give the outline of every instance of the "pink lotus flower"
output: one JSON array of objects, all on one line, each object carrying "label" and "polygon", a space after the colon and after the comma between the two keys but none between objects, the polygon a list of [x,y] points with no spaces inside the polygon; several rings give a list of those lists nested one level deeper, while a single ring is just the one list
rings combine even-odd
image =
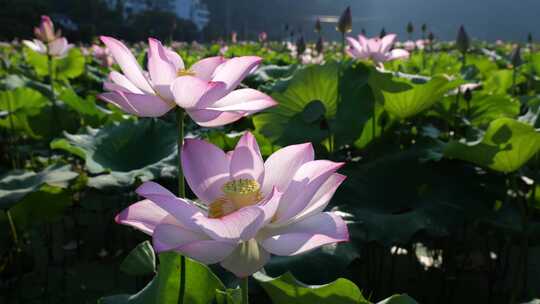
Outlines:
[{"label": "pink lotus flower", "polygon": [[263,61],[260,57],[248,56],[226,59],[222,57],[212,57],[203,59],[195,63],[190,69],[186,69],[183,61],[177,53],[166,48],[156,39],[149,38],[148,67],[148,72],[143,71],[129,49],[121,42],[113,38],[103,36],[101,38],[122,70],[123,74],[115,71],[110,73],[108,82],[104,86],[109,92],[98,95],[101,99],[111,103],[131,114],[143,117],[157,117],[163,115],[176,106],[183,107],[193,120],[200,125],[208,127],[221,126],[235,121],[243,117],[260,111],[278,104],[268,96],[256,90],[248,88],[235,90],[242,80]]},{"label": "pink lotus flower", "polygon": [[102,66],[106,67],[110,67],[114,64],[114,60],[110,52],[107,48],[95,44],[93,45],[92,46],[92,53],[94,57]]},{"label": "pink lotus flower", "polygon": [[413,40],[408,40],[402,43],[403,48],[407,51],[410,52],[411,52],[417,49],[420,50],[424,49],[427,44],[429,44],[429,42],[425,40],[419,39],[420,40],[412,41]]},{"label": "pink lotus flower", "polygon": [[289,146],[277,151],[264,162],[253,134],[247,133],[240,139],[234,151],[227,153],[206,141],[187,139],[182,152],[182,164],[188,184],[199,199],[199,206],[186,199],[178,198],[156,183],[146,182],[136,192],[146,198],[130,206],[116,217],[116,222],[131,226],[152,236],[156,252],[176,251],[206,264],[218,263],[239,277],[246,277],[261,269],[272,255],[289,256],[300,254],[324,245],[349,240],[348,229],[343,219],[331,212],[322,212],[345,177],[335,172],[344,164],[323,160],[314,160],[314,152],[311,143]]},{"label": "pink lotus flower", "polygon": [[268,37],[267,33],[263,31],[264,32],[260,32],[258,35],[258,38],[259,42],[264,42],[266,41]]},{"label": "pink lotus flower", "polygon": [[55,33],[54,29],[54,25],[51,20],[48,16],[42,16],[40,26],[34,28],[34,34],[37,39],[29,40],[23,40],[23,43],[28,47],[34,51],[43,54],[49,55],[55,57],[64,57],[73,46],[72,44],[69,44],[66,38],[61,36],[60,29]]},{"label": "pink lotus flower", "polygon": [[347,37],[348,45],[347,51],[350,56],[356,59],[370,59],[378,64],[397,59],[408,58],[410,53],[402,49],[391,49],[397,36],[394,34],[388,34],[382,38],[371,38],[369,39],[362,35],[359,35],[357,40],[351,37]]},{"label": "pink lotus flower", "polygon": [[36,38],[45,43],[51,42],[59,38],[61,38],[61,32],[62,31],[58,30],[55,32],[54,27],[54,25],[50,17],[49,17],[45,15],[41,16],[41,22],[39,27],[35,27],[34,30],[34,34]]}]

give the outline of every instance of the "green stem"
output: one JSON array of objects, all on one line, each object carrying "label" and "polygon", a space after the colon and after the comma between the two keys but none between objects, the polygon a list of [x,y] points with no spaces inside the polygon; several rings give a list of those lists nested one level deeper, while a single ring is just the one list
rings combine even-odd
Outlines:
[{"label": "green stem", "polygon": [[517,96],[516,80],[517,76],[517,68],[515,67],[513,67],[512,85],[512,92],[513,96]]},{"label": "green stem", "polygon": [[[177,110],[178,136],[177,140],[178,156],[178,193],[180,197],[185,198],[186,194],[185,184],[183,171],[181,163],[181,152],[183,147],[184,139],[184,129],[185,113],[182,108],[178,107]],[[182,255],[180,258],[180,286],[178,303],[183,304],[186,286],[186,258]]]},{"label": "green stem", "polygon": [[341,51],[343,56],[343,61],[345,58],[346,53],[345,50],[345,33],[341,33],[342,35],[341,47]]},{"label": "green stem", "polygon": [[248,285],[249,277],[245,277],[247,278],[242,278],[240,282],[240,285],[242,297],[242,304],[247,304],[249,303],[248,294]]},{"label": "green stem", "polygon": [[376,136],[376,101],[374,101],[373,104],[373,109],[372,126],[372,145],[375,140]]},{"label": "green stem", "polygon": [[62,128],[61,123],[61,122],[58,118],[57,107],[55,90],[54,89],[54,80],[55,82],[54,76],[53,59],[51,55],[48,55],[47,57],[49,80],[50,87],[51,93],[52,111],[53,118],[51,126],[51,131],[52,133],[54,127],[53,126],[57,123],[59,128]]},{"label": "green stem", "polygon": [[7,210],[5,211],[7,216],[10,227],[12,234],[13,239],[15,244],[17,248],[18,251],[19,249],[19,241],[18,236],[15,225],[10,212],[11,211]]},{"label": "green stem", "polygon": [[[10,128],[10,141],[11,149],[16,150],[15,147],[15,131],[12,111],[11,102],[10,98],[7,99],[8,112]],[[15,155],[11,155],[12,166],[15,170],[17,167],[16,157],[18,160],[18,152],[14,152]]]}]

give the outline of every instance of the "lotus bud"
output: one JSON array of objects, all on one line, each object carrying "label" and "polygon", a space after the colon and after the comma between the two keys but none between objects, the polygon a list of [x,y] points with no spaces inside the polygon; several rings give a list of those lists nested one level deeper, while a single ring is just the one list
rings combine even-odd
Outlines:
[{"label": "lotus bud", "polygon": [[468,88],[464,91],[463,97],[466,102],[470,102],[472,98],[472,91]]},{"label": "lotus bud", "polygon": [[456,40],[456,48],[461,52],[465,54],[468,50],[470,46],[470,39],[468,35],[465,30],[464,26],[462,24],[459,29]]},{"label": "lotus bud", "polygon": [[315,25],[315,29],[314,29],[316,33],[321,33],[322,29],[322,27],[321,22],[319,18],[317,18]]},{"label": "lotus bud", "polygon": [[429,32],[428,37],[429,42],[430,40],[430,44],[434,41],[435,37],[433,33],[434,32]]},{"label": "lotus bud", "polygon": [[54,25],[50,17],[44,15],[42,16],[41,17],[41,22],[39,27],[35,27],[34,30],[34,34],[37,38],[43,42],[47,43],[55,40],[61,36],[61,33],[59,29],[55,34],[54,27]]},{"label": "lotus bud", "polygon": [[324,50],[324,42],[322,37],[319,37],[317,42],[316,45],[316,50],[318,54],[322,54]]},{"label": "lotus bud", "polygon": [[366,30],[363,28],[361,30],[361,34],[364,36],[368,35],[367,34]]},{"label": "lotus bud", "polygon": [[406,30],[409,35],[411,35],[414,31],[414,26],[412,22],[409,22],[406,27]]},{"label": "lotus bud", "polygon": [[423,33],[425,34],[427,30],[427,24],[425,23],[423,23],[421,27],[421,29],[422,33]]},{"label": "lotus bud", "polygon": [[340,33],[344,34],[352,31],[352,18],[350,6],[348,6],[345,10],[340,17],[338,21],[337,28],[336,28]]},{"label": "lotus bud", "polygon": [[381,33],[380,31],[379,37],[382,38],[386,36],[387,34],[385,28],[382,28]]},{"label": "lotus bud", "polygon": [[519,44],[513,49],[513,50],[510,56],[510,59],[513,66],[516,67],[520,66],[523,62],[521,56],[521,48]]},{"label": "lotus bud", "polygon": [[531,44],[533,43],[533,38],[532,33],[529,32],[527,38],[528,43]]},{"label": "lotus bud", "polygon": [[306,48],[306,46],[305,41],[303,36],[300,36],[297,41],[296,43],[297,51],[297,55],[300,56],[305,52]]}]

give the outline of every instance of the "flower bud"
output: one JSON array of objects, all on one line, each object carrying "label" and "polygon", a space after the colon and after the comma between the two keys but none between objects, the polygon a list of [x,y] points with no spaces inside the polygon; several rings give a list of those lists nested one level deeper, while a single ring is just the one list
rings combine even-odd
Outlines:
[{"label": "flower bud", "polygon": [[409,22],[406,27],[406,30],[408,34],[412,34],[414,31],[414,26],[412,22]]},{"label": "flower bud", "polygon": [[342,14],[339,19],[337,25],[337,31],[338,31],[343,34],[347,33],[352,31],[352,18],[350,6],[348,6]]},{"label": "flower bud", "polygon": [[513,49],[513,50],[510,56],[510,59],[513,66],[516,67],[520,66],[523,62],[521,56],[521,48],[519,44]]},{"label": "flower bud", "polygon": [[316,33],[321,33],[322,29],[322,27],[321,22],[319,18],[317,18],[315,25],[315,29],[314,29]]},{"label": "flower bud", "polygon": [[434,41],[435,37],[433,33],[434,32],[429,32],[428,37],[429,42],[430,40],[430,44]]},{"label": "flower bud", "polygon": [[316,50],[318,54],[322,54],[324,50],[324,42],[322,37],[319,37],[317,42],[316,45]]},{"label": "flower bud", "polygon": [[303,36],[300,36],[297,41],[296,43],[297,51],[297,55],[300,56],[305,52],[306,48],[306,46],[305,41]]},{"label": "flower bud", "polygon": [[470,39],[464,28],[463,24],[459,29],[456,40],[456,47],[460,52],[465,53],[467,52],[470,46]]},{"label": "flower bud", "polygon": [[366,36],[367,33],[365,29],[363,27],[361,30],[361,34],[364,36]]},{"label": "flower bud", "polygon": [[54,25],[50,17],[49,17],[45,15],[41,16],[41,22],[39,27],[35,27],[34,30],[34,34],[37,38],[43,42],[47,43],[53,41],[61,36],[61,32],[59,30],[55,33],[54,29]]},{"label": "flower bud", "polygon": [[379,37],[382,38],[386,36],[387,34],[385,28],[382,28],[381,33],[380,31]]},{"label": "flower bud", "polygon": [[533,37],[531,32],[529,32],[527,38],[528,43],[531,44],[533,43]]},{"label": "flower bud", "polygon": [[421,27],[422,34],[423,32],[424,34],[427,30],[427,24],[425,23],[423,23]]},{"label": "flower bud", "polygon": [[468,102],[470,102],[472,98],[472,91],[468,88],[467,88],[464,93],[463,96],[464,100]]}]

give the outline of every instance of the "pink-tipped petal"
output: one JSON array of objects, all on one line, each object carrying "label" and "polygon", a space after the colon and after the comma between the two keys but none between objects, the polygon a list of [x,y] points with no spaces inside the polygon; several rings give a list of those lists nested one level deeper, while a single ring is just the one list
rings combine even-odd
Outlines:
[{"label": "pink-tipped petal", "polygon": [[254,240],[250,240],[239,245],[220,265],[240,278],[244,278],[249,276],[263,268],[270,258],[270,254]]},{"label": "pink-tipped petal", "polygon": [[381,38],[380,42],[381,44],[380,51],[381,53],[385,53],[389,52],[393,45],[396,39],[397,35],[395,34],[387,34],[387,35],[382,38]]},{"label": "pink-tipped petal", "polygon": [[151,38],[149,39],[148,62],[148,70],[152,84],[158,92],[160,96],[168,100],[172,100],[173,98],[170,88],[170,85],[177,76],[177,70],[173,63],[170,62],[165,49],[159,40]]},{"label": "pink-tipped petal", "polygon": [[262,58],[254,56],[244,56],[240,57],[236,57],[228,60],[217,67],[214,73],[213,81],[221,81],[226,83],[226,88],[229,92],[235,89],[247,75],[255,69],[261,62]]},{"label": "pink-tipped petal", "polygon": [[294,223],[294,221],[300,221],[305,218],[309,217],[324,210],[330,201],[337,189],[346,178],[347,177],[338,173],[334,173],[317,191],[311,200],[305,208],[305,209],[292,219]]},{"label": "pink-tipped petal", "polygon": [[269,156],[265,163],[265,176],[262,188],[263,193],[269,193],[275,185],[281,192],[285,191],[297,170],[303,165],[308,162],[313,161],[314,157],[314,152],[313,147],[310,143],[301,144],[288,146],[281,149]]},{"label": "pink-tipped petal", "polygon": [[152,235],[154,247],[157,252],[169,251],[173,249],[192,242],[210,239],[203,233],[195,232],[178,225],[163,223],[156,226]]},{"label": "pink-tipped petal", "polygon": [[185,65],[184,62],[178,53],[170,49],[166,48],[165,49],[165,53],[167,57],[169,62],[172,63],[175,68],[176,71],[184,70],[185,69]]},{"label": "pink-tipped petal", "polygon": [[128,113],[141,117],[158,117],[164,115],[174,107],[174,104],[169,103],[154,95],[129,93],[129,92],[116,91],[114,92],[104,93],[99,95],[98,97],[103,100],[111,103],[119,107]]},{"label": "pink-tipped petal", "polygon": [[114,38],[105,36],[101,36],[101,41],[105,44],[120,67],[124,75],[135,85],[144,92],[152,94],[155,92],[150,85],[137,61],[129,49],[121,42]]},{"label": "pink-tipped petal", "polygon": [[234,122],[247,115],[245,113],[233,112],[224,112],[216,110],[203,109],[199,110],[195,109],[187,110],[187,112],[192,119],[199,125],[205,127],[218,127],[226,125]]},{"label": "pink-tipped petal", "polygon": [[347,226],[343,219],[335,214],[331,213],[320,213],[295,224],[285,227],[279,231],[275,231],[279,233],[260,242],[263,247],[272,254],[283,256],[290,256],[300,254],[317,248],[323,245],[346,241],[349,239],[349,235]]},{"label": "pink-tipped petal", "polygon": [[217,241],[236,243],[240,241],[246,241],[254,237],[264,223],[265,215],[259,206],[248,206],[220,218],[209,218],[203,215],[195,216],[194,220],[208,236]]},{"label": "pink-tipped petal", "polygon": [[178,198],[169,191],[158,184],[153,182],[146,182],[137,188],[136,192],[141,196],[152,201],[162,209],[167,211],[172,216],[182,225],[188,229],[195,232],[200,231],[199,226],[194,223],[194,217],[202,215],[198,208],[181,198]]},{"label": "pink-tipped petal", "polygon": [[[121,91],[130,93],[143,94],[143,92],[132,83],[122,74],[116,71],[112,71],[109,75],[109,79],[118,86],[114,86],[115,90],[119,89]],[[105,83],[105,85],[104,85],[106,89],[112,88],[114,87],[107,84],[109,83]],[[110,91],[114,91],[114,90],[110,90]]]},{"label": "pink-tipped petal", "polygon": [[29,41],[31,40],[23,40],[24,45],[36,52],[44,54],[45,52],[46,54],[47,49],[46,47],[41,41],[37,40]]},{"label": "pink-tipped petal", "polygon": [[183,76],[178,78],[173,82],[172,91],[176,104],[185,109],[194,109],[203,108],[213,103],[223,97],[225,93],[225,84],[221,82],[208,82],[193,76]]},{"label": "pink-tipped petal", "polygon": [[264,213],[264,225],[268,224],[274,217],[275,214],[279,206],[280,200],[282,196],[282,193],[278,191],[277,187],[274,187],[269,195],[261,202],[258,205]]},{"label": "pink-tipped petal", "polygon": [[250,132],[246,132],[239,140],[234,150],[230,164],[230,171],[231,179],[252,179],[257,181],[262,184],[264,177],[264,164],[258,144],[255,137]]},{"label": "pink-tipped petal", "polygon": [[64,56],[67,52],[68,48],[68,44],[67,39],[62,37],[63,38],[60,38],[56,39],[48,44],[49,49],[48,50],[49,54],[53,56],[60,56],[58,57]]},{"label": "pink-tipped petal", "polygon": [[246,88],[232,91],[224,97],[211,104],[208,109],[213,110],[227,112],[242,112],[252,114],[277,105],[277,102],[275,101],[269,96],[257,90]]},{"label": "pink-tipped petal", "polygon": [[362,47],[358,41],[351,37],[347,37],[347,42],[350,48],[352,48],[352,51],[350,52],[359,53],[363,51]]},{"label": "pink-tipped petal", "polygon": [[221,188],[229,179],[229,174],[230,160],[223,151],[214,145],[202,140],[191,139],[187,139],[184,144],[181,155],[182,166],[187,182],[194,193],[203,203],[208,204],[213,202],[223,194]]},{"label": "pink-tipped petal", "polygon": [[406,50],[402,49],[393,49],[390,53],[388,60],[403,59],[404,59],[408,58],[410,54]]},{"label": "pink-tipped petal", "polygon": [[280,205],[276,214],[276,225],[283,224],[288,222],[306,208],[309,203],[319,189],[338,169],[344,165],[343,163],[338,163],[326,160],[317,160],[306,163],[300,167],[293,177],[287,189],[283,190],[284,193]]},{"label": "pink-tipped petal", "polygon": [[195,73],[196,77],[206,81],[211,81],[215,71],[217,67],[226,61],[225,57],[219,56],[205,58],[197,62],[191,66],[190,70]]},{"label": "pink-tipped petal", "polygon": [[133,204],[121,212],[115,217],[115,221],[119,224],[128,225],[151,236],[155,228],[162,220],[166,218],[168,214],[166,211],[150,200],[146,199]]},{"label": "pink-tipped petal", "polygon": [[153,236],[153,246],[157,252],[170,251],[175,251],[197,260],[205,264],[212,264],[223,260],[232,253],[236,246],[237,245],[225,242],[216,241],[209,239],[205,234],[195,233],[182,228],[181,226],[168,224],[161,224],[156,227]]}]

